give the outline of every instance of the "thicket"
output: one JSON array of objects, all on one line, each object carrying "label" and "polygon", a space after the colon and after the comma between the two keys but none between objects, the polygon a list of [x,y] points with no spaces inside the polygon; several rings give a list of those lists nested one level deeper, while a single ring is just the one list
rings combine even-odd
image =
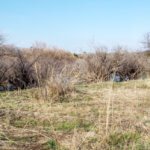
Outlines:
[{"label": "thicket", "polygon": [[0,86],[5,87],[5,89],[9,83],[17,89],[23,89],[35,87],[49,87],[52,94],[65,95],[68,91],[72,91],[73,86],[71,86],[75,83],[84,82],[92,82],[107,81],[111,79],[112,77],[119,76],[122,81],[129,79],[137,79],[140,74],[149,66],[149,60],[148,56],[141,52],[128,52],[119,48],[116,48],[115,52],[109,53],[100,50],[95,52],[96,53],[78,54],[77,56],[69,52],[62,50],[54,48],[55,49],[50,49],[46,47],[42,46],[34,46],[30,48],[26,49],[20,49],[13,46],[4,45],[1,39],[0,46]]}]

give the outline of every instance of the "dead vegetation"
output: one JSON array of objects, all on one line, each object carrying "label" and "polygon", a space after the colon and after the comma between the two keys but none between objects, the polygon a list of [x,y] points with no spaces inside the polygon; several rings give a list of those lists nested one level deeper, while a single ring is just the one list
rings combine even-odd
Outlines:
[{"label": "dead vegetation", "polygon": [[44,87],[46,93],[51,93],[51,95],[55,97],[59,96],[63,96],[74,91],[74,84],[77,84],[86,82],[90,82],[109,81],[112,77],[119,76],[121,81],[129,80],[136,79],[143,71],[149,63],[147,63],[149,59],[145,55],[137,53],[128,52],[120,48],[115,49],[115,52],[109,53],[100,49],[94,53],[85,54],[77,57],[69,52],[63,50],[55,49],[50,49],[41,44],[37,44],[29,49],[19,49],[13,46],[3,45],[0,48],[0,86],[4,88],[4,89],[8,89],[7,86],[10,85],[16,89],[27,89],[35,87]]},{"label": "dead vegetation", "polygon": [[105,81],[109,81],[112,75],[115,76],[119,76],[121,80],[121,81],[125,81],[128,76],[128,80],[137,79],[138,76],[144,69],[148,64],[144,64],[143,59],[147,60],[145,59],[147,58],[142,55],[143,54],[139,55],[136,53],[130,53],[119,48],[118,50],[118,47],[114,53],[109,53],[101,51],[97,51],[94,53],[90,54],[86,54],[83,59],[84,59],[84,68],[83,65],[80,65],[82,69],[80,69],[82,73],[83,71],[86,75],[84,76],[87,81],[94,82]]},{"label": "dead vegetation", "polygon": [[[53,87],[54,87],[58,88],[57,77],[63,72],[65,72],[68,70],[69,66],[71,66],[76,59],[75,58],[71,53],[63,51],[63,50],[56,49],[52,49],[52,50],[47,48],[35,47],[35,46],[29,49],[20,49],[13,47],[3,45],[0,49],[1,54],[0,57],[1,57],[0,62],[0,86],[7,88],[7,84],[9,83],[9,84],[17,89],[26,89],[36,87],[43,87],[47,85],[50,83],[51,88],[53,82],[54,83]],[[66,72],[65,74],[63,74],[61,78],[65,76],[64,80],[68,80],[69,78],[69,73],[67,76]],[[65,85],[62,85],[62,87],[69,86],[69,85],[62,82]],[[55,78],[52,83],[51,81],[51,78]],[[60,89],[58,89],[59,92],[61,88],[60,84]],[[68,83],[70,83],[69,80]],[[61,93],[60,91],[59,94]]]},{"label": "dead vegetation", "polygon": [[[6,83],[10,84],[18,89],[25,89],[35,87],[42,87],[48,84],[47,82],[51,83],[50,79],[54,78],[53,81],[58,80],[58,76],[65,79],[62,80],[68,80],[73,78],[78,80],[78,82],[90,82],[109,81],[112,76],[119,76],[121,81],[125,81],[127,78],[131,80],[137,78],[149,64],[149,58],[141,53],[129,52],[120,47],[115,48],[115,52],[109,53],[107,52],[107,48],[100,48],[94,53],[90,53],[82,55],[76,55],[66,51],[54,48],[52,49],[48,48],[45,43],[35,43],[31,48],[25,49],[20,49],[10,45],[4,45],[2,36],[0,39],[1,43],[0,48],[0,85],[6,87]],[[55,82],[53,87],[59,87]],[[66,87],[65,83],[63,87]],[[61,93],[60,91],[55,93]],[[60,85],[60,90],[62,88]],[[52,88],[52,82],[51,85]],[[56,90],[59,91],[59,89]]]},{"label": "dead vegetation", "polygon": [[[43,96],[40,97],[40,89],[32,89],[9,92],[2,92],[0,96],[0,149],[62,149],[66,150],[79,149],[88,150],[95,149],[119,149],[137,149],[148,150],[150,146],[150,138],[149,134],[150,126],[149,109],[150,103],[149,101],[150,95],[149,91],[150,87],[150,80],[136,80],[138,81],[120,82],[122,83],[107,82],[93,83],[89,84],[76,85],[76,91],[71,95],[62,101],[53,103],[44,101]],[[37,94],[39,94],[37,98]]]},{"label": "dead vegetation", "polygon": [[[150,71],[149,67],[150,61],[147,53],[137,52],[129,52],[119,47],[114,50],[114,52],[108,53],[107,50],[100,49],[94,53],[82,54],[74,54],[55,48],[51,49],[47,47],[45,43],[36,43],[31,48],[21,49],[11,45],[4,45],[2,36],[0,39],[0,87],[4,87],[4,91],[0,93],[0,149],[46,149],[64,150],[71,149],[77,150],[81,149],[85,150],[98,149],[114,150],[127,149],[137,149],[148,150],[150,146],[150,138],[149,134],[150,126],[149,109],[150,103],[149,101],[150,95],[149,91],[150,87],[150,79],[136,81],[145,70]],[[120,83],[113,82],[116,76],[120,78]],[[14,91],[9,91],[8,86],[16,87]],[[113,76],[113,81],[109,81]],[[132,80],[128,82],[123,82],[127,80]]]}]

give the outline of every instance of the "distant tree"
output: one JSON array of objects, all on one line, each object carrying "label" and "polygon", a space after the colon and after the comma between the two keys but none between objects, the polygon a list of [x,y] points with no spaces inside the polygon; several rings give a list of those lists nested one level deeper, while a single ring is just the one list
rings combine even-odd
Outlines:
[{"label": "distant tree", "polygon": [[0,46],[3,45],[4,39],[3,35],[0,34]]},{"label": "distant tree", "polygon": [[30,48],[38,50],[46,49],[47,48],[47,44],[45,42],[37,41],[32,45],[32,47]]},{"label": "distant tree", "polygon": [[144,39],[142,43],[143,44],[146,51],[149,50],[150,50],[150,32],[149,32],[144,35]]},{"label": "distant tree", "polygon": [[0,52],[1,50],[1,49],[3,45],[4,40],[4,36],[0,33]]}]

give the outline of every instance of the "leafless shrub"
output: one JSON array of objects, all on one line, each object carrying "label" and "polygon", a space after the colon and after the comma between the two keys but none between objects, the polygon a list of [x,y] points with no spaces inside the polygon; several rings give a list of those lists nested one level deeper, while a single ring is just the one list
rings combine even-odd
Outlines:
[{"label": "leafless shrub", "polygon": [[93,81],[103,81],[108,80],[109,76],[109,75],[111,72],[111,61],[109,56],[106,52],[102,52],[98,51],[96,53],[92,54],[87,54],[86,58],[85,56],[85,60],[87,63],[87,68],[90,75],[90,79],[88,80]]},{"label": "leafless shrub", "polygon": [[113,69],[112,67],[113,73],[114,73],[119,76],[120,76],[121,80],[126,80],[126,76],[127,77],[130,79],[136,79],[137,75],[144,69],[144,67],[140,62],[140,57],[135,53],[130,52],[130,53],[126,51],[116,51],[112,56],[112,63]]},{"label": "leafless shrub", "polygon": [[9,77],[9,75],[13,66],[13,62],[11,61],[13,61],[11,58],[7,59],[9,58],[4,58],[4,57],[0,59],[0,86],[5,87],[6,87],[7,82]]},{"label": "leafless shrub", "polygon": [[35,71],[33,67],[33,66],[37,60],[39,58],[34,59],[29,56],[29,54],[25,53],[22,52],[24,51],[20,51],[18,50],[15,56],[15,63],[13,67],[13,73],[11,74],[9,78],[9,82],[17,88],[25,89],[26,88],[30,87],[37,86],[37,79],[35,75]]},{"label": "leafless shrub", "polygon": [[[29,49],[19,49],[19,50],[12,46],[3,46],[3,50],[1,54],[1,58],[2,58],[0,62],[1,81],[5,81],[4,80],[8,82],[17,88],[23,89],[28,88],[40,86],[44,86],[48,79],[53,75],[59,74],[66,65],[74,62],[75,58],[71,53],[63,51],[64,50],[59,50],[53,49],[55,50],[45,49],[37,49],[33,48]],[[12,62],[12,63],[9,62],[13,61]]]},{"label": "leafless shrub", "polygon": [[14,61],[12,53],[15,51],[15,47],[8,45],[4,45],[3,42],[3,36],[0,36],[0,86],[3,86],[1,87],[6,88],[10,74],[11,74],[13,65],[14,65]]},{"label": "leafless shrub", "polygon": [[36,73],[37,76],[39,80],[40,84],[41,85],[45,84],[45,83],[51,76],[56,74],[60,74],[64,68],[64,67],[68,66],[73,63],[74,63],[75,59],[75,58],[71,53],[63,51],[64,50],[60,50],[54,49],[55,50],[45,49],[40,50],[38,49],[33,49],[33,55],[35,56],[40,55],[39,59],[37,61],[34,66]]},{"label": "leafless shrub", "polygon": [[87,70],[85,69],[81,69],[81,73],[82,72],[86,70],[86,73],[87,81],[97,82],[100,81],[106,81],[110,79],[113,74],[114,78],[115,76],[119,76],[120,80],[135,79],[137,78],[138,74],[139,74],[143,71],[144,67],[143,63],[141,62],[141,58],[143,58],[143,56],[139,55],[136,53],[124,51],[123,52],[120,48],[118,51],[118,49],[113,53],[109,53],[98,51],[95,53],[87,54],[83,59],[85,60],[84,64],[86,61]]}]

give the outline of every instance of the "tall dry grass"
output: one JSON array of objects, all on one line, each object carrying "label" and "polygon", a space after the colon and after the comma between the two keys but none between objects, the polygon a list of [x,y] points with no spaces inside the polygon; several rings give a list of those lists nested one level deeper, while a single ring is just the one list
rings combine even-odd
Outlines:
[{"label": "tall dry grass", "polygon": [[39,101],[34,96],[34,92],[37,93],[39,89],[24,90],[4,93],[1,94],[0,110],[0,148],[7,149],[13,148],[26,149],[51,149],[53,146],[62,149],[85,149],[89,150],[104,149],[108,150],[111,149],[137,149],[148,150],[150,137],[149,134],[149,105],[150,107],[149,99],[150,95],[149,91],[150,85],[150,80],[139,80],[133,81],[119,83],[111,82],[104,82],[85,84],[76,86],[77,91],[74,92],[74,95],[69,96],[69,101],[52,103]]}]

